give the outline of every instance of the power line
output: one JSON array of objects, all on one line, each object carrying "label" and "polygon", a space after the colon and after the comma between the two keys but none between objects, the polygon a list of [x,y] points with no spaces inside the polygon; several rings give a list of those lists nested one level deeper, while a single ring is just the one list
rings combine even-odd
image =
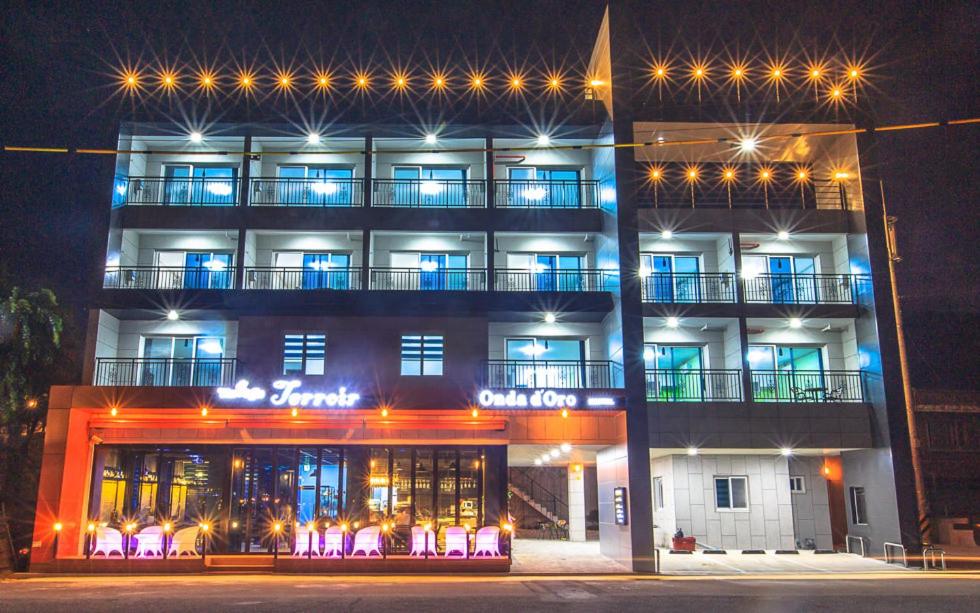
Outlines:
[{"label": "power line", "polygon": [[[614,148],[670,147],[733,143],[738,144],[742,142],[741,136],[712,138],[634,142],[628,143],[600,143],[569,145],[532,145],[512,147],[469,147],[465,148],[384,150],[387,153],[497,153],[551,150],[585,150]],[[751,139],[757,142],[806,137],[813,138],[883,132],[891,132],[975,124],[980,123],[980,117],[973,118],[889,125],[874,127],[810,131],[756,136]],[[2,149],[6,153],[44,153],[82,155],[171,154],[175,151],[135,150],[94,148],[51,147],[4,145]],[[305,149],[301,151],[243,151],[223,150],[183,151],[180,155],[260,155],[264,156],[291,155],[335,155],[366,154],[365,149],[329,150],[320,151]]]}]

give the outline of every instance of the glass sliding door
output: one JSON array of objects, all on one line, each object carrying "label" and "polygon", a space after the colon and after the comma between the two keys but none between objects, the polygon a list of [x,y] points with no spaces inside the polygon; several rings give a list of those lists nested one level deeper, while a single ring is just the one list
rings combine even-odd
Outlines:
[{"label": "glass sliding door", "polygon": [[507,362],[506,382],[508,387],[523,388],[579,388],[586,384],[584,353],[584,341],[577,339],[510,338],[505,341]]},{"label": "glass sliding door", "polygon": [[333,289],[344,290],[350,287],[349,271],[351,254],[343,253],[303,253],[302,260],[303,275],[302,280],[302,289]]},{"label": "glass sliding door", "polygon": [[191,204],[191,175],[192,169],[190,165],[166,165],[164,168],[164,183],[163,204],[168,205],[186,205]]},{"label": "glass sliding door", "polygon": [[228,289],[232,286],[231,282],[232,276],[231,270],[232,260],[232,254],[228,253],[200,252],[185,252],[184,289]]},{"label": "glass sliding door", "polygon": [[644,352],[645,368],[652,373],[647,376],[648,398],[655,398],[662,401],[704,401],[706,398],[703,368],[703,348],[699,346],[675,346],[650,344],[646,346]]},{"label": "glass sliding door", "polygon": [[328,168],[308,167],[307,172],[307,180],[309,187],[306,197],[306,204],[321,206],[350,206],[353,202],[353,169],[347,168]]},{"label": "glass sliding door", "polygon": [[751,345],[749,351],[749,361],[752,372],[753,394],[756,400],[798,400],[819,399],[821,394],[826,393],[822,348],[774,345]]},{"label": "glass sliding door", "polygon": [[793,303],[794,301],[792,261],[790,257],[782,256],[769,256],[768,261],[771,287],[772,303]]}]

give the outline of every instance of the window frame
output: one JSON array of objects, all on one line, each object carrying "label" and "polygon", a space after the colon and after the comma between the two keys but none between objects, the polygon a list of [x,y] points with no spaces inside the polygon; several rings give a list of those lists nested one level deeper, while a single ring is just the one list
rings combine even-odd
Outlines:
[{"label": "window frame", "polygon": [[[404,333],[400,335],[399,356],[400,367],[399,372],[400,376],[407,377],[436,377],[445,375],[445,347],[446,349],[445,336],[443,333]],[[420,345],[418,361],[418,373],[411,372],[406,374],[405,369],[406,360],[404,356],[406,339],[412,337],[418,337]],[[426,360],[426,340],[438,338],[441,349],[441,353],[438,359],[439,365],[439,373],[426,373],[426,362],[436,362],[434,358]],[[412,360],[407,363],[416,363]]]},{"label": "window frame", "polygon": [[[326,331],[287,331],[282,332],[282,361],[281,372],[283,377],[292,376],[313,377],[326,375],[326,355],[327,335]],[[323,373],[311,373],[307,372],[308,364],[308,336],[322,336],[323,340],[323,358],[322,356],[323,369]],[[298,336],[302,337],[302,349],[300,361],[301,367],[298,372],[287,372],[286,367],[287,358],[286,351],[287,347],[286,343],[289,336]]]},{"label": "window frame", "polygon": [[653,476],[652,481],[653,503],[654,511],[660,511],[665,510],[665,501],[663,483],[663,476]]},{"label": "window frame", "polygon": [[[789,489],[791,494],[803,494],[807,493],[805,476],[801,475],[789,475]],[[795,482],[799,482],[799,487],[794,487]]]},{"label": "window frame", "polygon": [[[714,487],[715,509],[718,512],[726,512],[745,513],[750,512],[751,506],[749,496],[748,475],[715,475],[712,482]],[[732,494],[732,484],[733,480],[741,480],[744,482],[745,502],[745,507],[733,507],[734,502]],[[728,482],[729,502],[729,507],[723,507],[719,505],[718,497],[717,482],[724,479]]]},{"label": "window frame", "polygon": [[[851,514],[850,518],[853,525],[865,526],[869,525],[867,514],[866,489],[862,486],[849,486],[848,496],[851,508]],[[859,494],[861,498],[860,510],[856,500]]]}]

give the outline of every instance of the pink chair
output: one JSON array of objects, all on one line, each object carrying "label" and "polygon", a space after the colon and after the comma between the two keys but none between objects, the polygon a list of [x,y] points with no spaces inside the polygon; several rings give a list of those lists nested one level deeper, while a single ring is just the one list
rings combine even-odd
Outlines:
[{"label": "pink chair", "polygon": [[163,546],[162,542],[163,534],[162,527],[158,526],[150,526],[141,530],[138,534],[133,537],[137,542],[135,557],[150,557],[163,555]]},{"label": "pink chair", "polygon": [[368,557],[373,554],[377,554],[378,556],[382,556],[380,549],[380,526],[370,526],[358,530],[355,536],[354,543],[351,556],[357,556],[359,552]]},{"label": "pink chair", "polygon": [[474,552],[473,557],[484,555],[492,557],[500,557],[499,544],[500,529],[496,526],[486,526],[477,531],[475,538]]},{"label": "pink chair", "polygon": [[[298,526],[295,531],[295,539],[292,556],[305,556],[311,553],[310,544],[311,546],[310,531],[306,526]],[[318,530],[314,530],[312,534],[312,554],[320,558],[321,554],[319,543],[320,535]]]},{"label": "pink chair", "polygon": [[107,559],[113,553],[117,553],[121,556],[124,556],[123,547],[123,538],[121,532],[115,529],[106,527],[98,527],[96,530],[96,544],[91,554],[93,557],[101,552]]},{"label": "pink chair", "polygon": [[451,526],[446,529],[445,534],[445,549],[444,556],[449,557],[453,554],[461,554],[465,560],[468,556],[468,537],[466,528],[458,526]]},{"label": "pink chair", "polygon": [[327,528],[324,535],[324,543],[323,556],[330,557],[340,557],[343,551],[345,536],[340,527],[335,525]]},{"label": "pink chair", "polygon": [[[427,531],[421,526],[414,526],[411,528],[412,542],[412,548],[410,554],[412,556],[424,556],[427,548],[430,554],[436,555],[437,539],[435,533],[431,530]],[[426,547],[426,532],[428,535],[428,547]]]},{"label": "pink chair", "polygon": [[176,531],[170,541],[168,555],[178,557],[182,555],[187,554],[194,556],[198,556],[197,545],[197,540],[199,532],[199,527],[188,527],[180,530]]}]

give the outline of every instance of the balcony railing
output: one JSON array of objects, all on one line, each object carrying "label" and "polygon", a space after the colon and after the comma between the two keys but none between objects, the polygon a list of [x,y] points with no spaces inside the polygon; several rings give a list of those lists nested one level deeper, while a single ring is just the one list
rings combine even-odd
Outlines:
[{"label": "balcony railing", "polygon": [[591,180],[494,180],[495,206],[499,208],[551,208],[568,209],[597,208],[599,204],[599,182]]},{"label": "balcony railing", "polygon": [[859,292],[859,284],[867,282],[867,277],[848,274],[760,274],[743,280],[745,301],[751,303],[790,304],[856,304]]},{"label": "balcony railing", "polygon": [[213,178],[191,177],[174,178],[160,177],[130,177],[116,182],[117,197],[115,202],[122,200],[122,204],[135,205],[192,206],[235,206],[238,202],[238,190],[239,182],[237,178]]},{"label": "balcony railing", "polygon": [[383,207],[427,208],[482,208],[486,206],[486,197],[485,182],[480,180],[393,179],[373,179],[373,187],[372,206]]},{"label": "balcony railing", "polygon": [[229,386],[234,384],[235,376],[236,360],[231,358],[181,359],[133,358],[97,358],[94,382],[95,386],[154,386],[158,387],[189,386]]},{"label": "balcony railing", "polygon": [[485,269],[465,268],[449,268],[437,269],[430,271],[412,268],[371,268],[370,273],[370,289],[375,290],[446,291],[486,291],[487,285],[487,274]]},{"label": "balcony railing", "polygon": [[525,269],[495,269],[495,291],[533,292],[593,292],[610,291],[614,274],[606,270],[592,269],[552,270],[541,272],[530,271]]},{"label": "balcony railing", "polygon": [[864,402],[863,378],[861,371],[799,371],[791,372],[754,370],[751,374],[753,400],[757,402]]},{"label": "balcony railing", "polygon": [[623,373],[621,364],[610,361],[516,360],[489,360],[487,366],[487,388],[617,388],[623,386]]},{"label": "balcony railing", "polygon": [[661,303],[735,303],[735,281],[733,273],[673,273],[653,272],[642,278],[642,298],[644,302]]},{"label": "balcony railing", "polygon": [[658,402],[695,402],[718,401],[741,401],[742,395],[741,370],[676,370],[654,369],[645,371],[647,401]]},{"label": "balcony railing", "polygon": [[296,178],[252,178],[249,204],[253,206],[326,207],[357,207],[363,204],[363,179],[316,178],[312,179]]},{"label": "balcony railing", "polygon": [[230,289],[234,286],[235,268],[231,267],[220,268],[214,267],[110,267],[106,269],[103,287],[107,289]]},{"label": "balcony railing", "polygon": [[361,268],[331,268],[324,270],[316,270],[309,268],[257,267],[247,267],[245,271],[244,288],[250,290],[359,290],[361,286]]}]

